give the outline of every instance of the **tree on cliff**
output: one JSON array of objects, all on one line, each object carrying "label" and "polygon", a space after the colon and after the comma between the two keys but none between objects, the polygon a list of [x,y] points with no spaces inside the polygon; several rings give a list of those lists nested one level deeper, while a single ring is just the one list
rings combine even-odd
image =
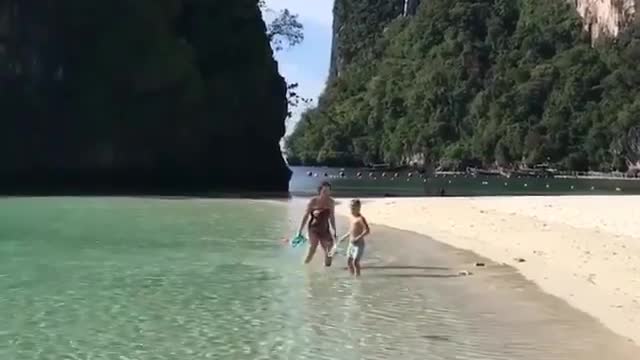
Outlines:
[{"label": "tree on cliff", "polygon": [[[287,8],[277,13],[267,26],[267,35],[274,51],[278,52],[295,46],[303,42],[304,38],[303,25],[299,22],[297,14],[292,14]],[[312,100],[303,97],[298,94],[297,90],[300,85],[296,82],[288,82],[287,89],[287,96],[289,108],[288,117],[292,116],[292,109],[304,104],[309,104]],[[264,0],[260,0],[259,5],[263,12],[270,13],[275,13],[275,11],[267,7]]]},{"label": "tree on cliff", "polygon": [[[534,164],[547,161],[572,170],[625,170],[631,147],[620,143],[627,141],[630,129],[640,125],[640,54],[640,27],[636,26],[618,39],[617,43],[592,48],[574,8],[566,2],[554,0],[524,1],[487,0],[423,0],[414,17],[398,17],[397,9],[380,7],[376,14],[358,11],[338,15],[350,21],[340,24],[340,75],[330,81],[316,108],[305,113],[295,132],[286,140],[289,163],[361,164],[371,162],[398,163],[420,157],[431,159],[444,168],[459,169],[475,164],[494,165]],[[369,0],[338,0],[335,7],[345,12],[367,4]]]}]

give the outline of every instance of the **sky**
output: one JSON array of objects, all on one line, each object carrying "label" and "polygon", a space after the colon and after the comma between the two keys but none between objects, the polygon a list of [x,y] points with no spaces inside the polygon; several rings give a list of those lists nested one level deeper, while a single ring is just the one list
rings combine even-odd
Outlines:
[{"label": "sky", "polygon": [[[286,78],[289,83],[299,83],[298,93],[303,97],[312,99],[314,104],[324,87],[328,74],[330,61],[332,28],[332,16],[333,0],[265,0],[267,7],[277,12],[287,8],[291,13],[299,15],[299,21],[304,25],[304,42],[290,49],[286,48],[275,55],[279,65],[280,73]],[[292,131],[304,107],[300,107],[293,110],[293,117],[287,121],[287,135]],[[274,16],[266,12],[265,19],[267,21]]]}]

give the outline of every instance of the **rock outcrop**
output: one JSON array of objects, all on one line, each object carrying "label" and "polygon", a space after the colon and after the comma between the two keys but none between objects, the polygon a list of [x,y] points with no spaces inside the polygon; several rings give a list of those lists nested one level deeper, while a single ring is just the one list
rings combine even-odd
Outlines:
[{"label": "rock outcrop", "polygon": [[604,37],[616,37],[632,22],[638,9],[638,0],[573,0],[577,11],[584,20],[584,27],[594,41]]},{"label": "rock outcrop", "polygon": [[286,82],[278,72],[257,0],[211,1],[183,0],[152,1],[146,0],[92,0],[91,6],[75,1],[45,2],[33,0],[0,0],[0,106],[2,119],[0,130],[0,193],[122,192],[135,193],[178,193],[234,190],[287,191],[291,172],[282,158],[279,143],[284,134],[287,111]]},{"label": "rock outcrop", "polygon": [[404,0],[403,13],[404,16],[408,16],[415,15],[416,12],[421,2],[421,0]]}]

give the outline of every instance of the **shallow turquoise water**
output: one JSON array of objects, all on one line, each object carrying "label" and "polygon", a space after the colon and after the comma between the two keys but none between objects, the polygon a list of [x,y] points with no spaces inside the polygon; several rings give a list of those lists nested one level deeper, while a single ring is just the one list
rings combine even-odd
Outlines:
[{"label": "shallow turquoise water", "polygon": [[504,279],[505,273],[460,278],[455,275],[465,256],[417,236],[375,228],[377,239],[391,240],[397,249],[418,243],[415,253],[395,264],[384,263],[379,246],[373,243],[368,250],[363,278],[354,282],[339,265],[327,271],[317,264],[307,268],[301,266],[302,249],[284,248],[279,242],[297,223],[299,205],[241,200],[174,200],[143,198],[11,198],[0,200],[0,360],[63,359],[104,360],[261,359],[422,359],[589,359],[627,359],[631,345],[607,332],[586,316],[574,314],[568,306],[531,296],[530,284]]},{"label": "shallow turquoise water", "polygon": [[282,275],[277,269],[282,250],[269,234],[283,233],[286,219],[285,209],[279,206],[254,206],[232,201],[191,201],[120,199],[4,199],[0,208],[0,307],[6,314],[0,323],[0,344],[10,345],[0,348],[0,359],[43,359],[47,358],[102,359],[138,358],[153,359],[187,358],[191,356],[223,355],[241,359],[235,352],[249,350],[254,344],[238,334],[250,331],[253,338],[263,338],[272,331],[260,326],[284,309],[273,298],[272,289],[278,290]]}]

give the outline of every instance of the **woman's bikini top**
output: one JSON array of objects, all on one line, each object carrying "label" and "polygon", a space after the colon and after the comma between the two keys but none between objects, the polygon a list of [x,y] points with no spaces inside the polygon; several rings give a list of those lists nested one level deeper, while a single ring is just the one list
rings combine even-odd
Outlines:
[{"label": "woman's bikini top", "polygon": [[309,222],[309,227],[317,228],[322,227],[326,227],[328,230],[329,224],[329,219],[331,211],[327,208],[315,208],[310,213],[311,219]]}]

